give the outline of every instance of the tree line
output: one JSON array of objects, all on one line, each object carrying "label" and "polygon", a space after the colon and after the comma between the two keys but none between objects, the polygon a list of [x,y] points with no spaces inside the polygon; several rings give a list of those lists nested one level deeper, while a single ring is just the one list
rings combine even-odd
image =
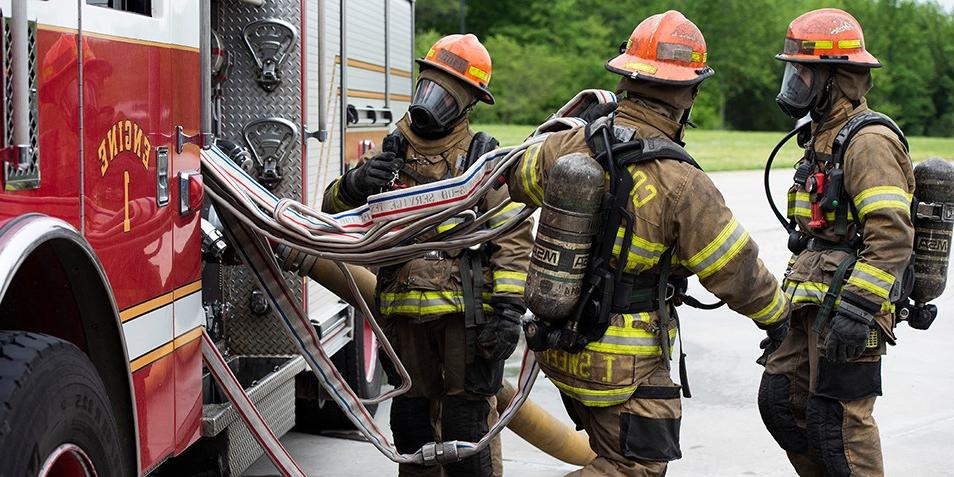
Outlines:
[{"label": "tree line", "polygon": [[[745,130],[785,130],[792,124],[774,105],[783,65],[773,57],[780,51],[789,22],[802,13],[816,8],[835,7],[851,12],[863,25],[867,47],[885,66],[873,72],[875,86],[868,97],[870,106],[895,118],[908,135],[954,136],[954,23],[954,15],[935,3],[906,0],[785,1],[765,0],[619,0],[613,1],[573,0],[465,0],[465,30],[478,36],[491,53],[494,67],[491,88],[497,99],[497,106],[477,106],[473,118],[477,122],[537,124],[582,88],[614,88],[619,77],[606,71],[602,64],[616,53],[638,22],[650,15],[677,8],[700,27],[708,43],[709,63],[717,74],[702,85],[693,113],[693,122],[703,128]],[[421,0],[416,3],[416,48],[420,57],[440,35],[460,32],[460,0]]]}]

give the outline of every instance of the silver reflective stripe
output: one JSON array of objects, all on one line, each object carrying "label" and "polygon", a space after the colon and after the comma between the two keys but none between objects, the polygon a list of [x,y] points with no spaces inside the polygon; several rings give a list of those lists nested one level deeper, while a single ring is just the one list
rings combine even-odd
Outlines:
[{"label": "silver reflective stripe", "polygon": [[879,278],[860,269],[857,266],[852,272],[851,277],[854,278],[861,279],[868,282],[881,288],[886,292],[890,292],[893,286],[893,282],[888,282]]},{"label": "silver reflective stripe", "polygon": [[[645,249],[635,244],[630,244],[629,251],[630,249],[630,254],[637,255],[648,259],[654,261],[658,261],[663,252],[656,252]],[[614,243],[614,247],[621,248],[623,237],[617,237]]]},{"label": "silver reflective stripe", "polygon": [[636,337],[625,337],[606,334],[598,341],[601,343],[613,345],[630,346],[659,346],[659,342],[658,338]]},{"label": "silver reflective stripe", "polygon": [[381,306],[389,308],[411,306],[423,308],[434,306],[450,305],[463,306],[463,298],[457,297],[446,297],[427,299],[421,299],[410,297],[404,297],[390,300],[384,299],[381,300]]},{"label": "silver reflective stripe", "polygon": [[526,283],[526,280],[522,280],[510,278],[498,278],[494,280],[495,285],[511,285],[523,287]]},{"label": "silver reflective stripe", "polygon": [[746,232],[744,228],[737,221],[733,230],[725,240],[713,251],[699,263],[690,267],[694,272],[701,273],[724,257],[736,243]]},{"label": "silver reflective stripe", "polygon": [[780,292],[777,291],[775,295],[774,302],[774,306],[763,315],[758,317],[753,318],[753,320],[760,323],[768,321],[772,319],[779,311],[785,304],[785,300],[781,298]]},{"label": "silver reflective stripe", "polygon": [[[899,203],[905,205],[910,205],[911,200],[901,193],[883,193],[866,197],[856,203],[856,207],[858,210],[860,215],[867,215],[870,211],[865,209],[878,202],[890,202]],[[881,209],[881,207],[871,209],[874,210]]]},{"label": "silver reflective stripe", "polygon": [[496,228],[502,225],[512,218],[519,214],[523,210],[523,206],[516,206],[502,212],[497,215],[492,217],[488,220],[488,224],[491,229]]}]

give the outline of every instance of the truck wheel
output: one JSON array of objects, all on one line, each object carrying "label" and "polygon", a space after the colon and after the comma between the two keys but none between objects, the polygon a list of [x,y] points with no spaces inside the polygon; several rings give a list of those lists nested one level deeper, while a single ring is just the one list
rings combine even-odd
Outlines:
[{"label": "truck wheel", "polygon": [[[369,324],[362,314],[356,314],[354,339],[332,357],[332,361],[343,375],[350,386],[363,398],[373,397],[379,395],[384,379],[384,373],[378,358],[378,342]],[[297,430],[314,433],[330,430],[348,430],[356,428],[337,405],[326,394],[311,371],[307,371],[296,376],[296,420]],[[369,405],[368,409],[373,415],[376,411],[377,405]]]},{"label": "truck wheel", "polygon": [[117,436],[119,430],[111,409],[105,388],[95,368],[86,355],[71,343],[47,335],[18,331],[0,331],[0,457],[0,475],[21,476],[121,476],[126,466]]}]

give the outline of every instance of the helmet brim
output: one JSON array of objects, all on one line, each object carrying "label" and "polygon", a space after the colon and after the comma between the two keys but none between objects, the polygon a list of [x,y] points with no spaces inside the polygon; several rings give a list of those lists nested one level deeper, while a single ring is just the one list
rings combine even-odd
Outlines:
[{"label": "helmet brim", "polygon": [[633,79],[678,86],[697,85],[715,73],[713,69],[707,66],[697,68],[675,64],[663,61],[649,60],[632,55],[624,53],[609,60],[605,65],[607,70]]},{"label": "helmet brim", "polygon": [[815,55],[801,54],[790,54],[780,53],[775,56],[776,59],[785,62],[789,62],[809,64],[837,64],[848,65],[867,68],[879,68],[883,66],[878,59],[866,51],[845,56],[827,57]]},{"label": "helmet brim", "polygon": [[478,99],[483,102],[491,105],[495,104],[495,100],[492,94],[488,89],[473,82],[473,81],[457,71],[440,64],[434,63],[425,59],[415,59],[421,71],[426,68],[436,68],[460,79],[465,84],[478,92]]}]

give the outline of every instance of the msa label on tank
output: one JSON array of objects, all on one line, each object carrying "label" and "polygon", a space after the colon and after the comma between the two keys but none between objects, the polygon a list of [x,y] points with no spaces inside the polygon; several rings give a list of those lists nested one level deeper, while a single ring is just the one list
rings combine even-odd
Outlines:
[{"label": "msa label on tank", "polygon": [[936,237],[933,232],[931,235],[918,237],[918,239],[915,247],[918,252],[932,252],[947,255],[950,249],[949,244],[949,237],[937,236]]},{"label": "msa label on tank", "polygon": [[533,247],[533,259],[543,264],[554,266],[559,265],[561,253],[559,251],[538,246]]}]

